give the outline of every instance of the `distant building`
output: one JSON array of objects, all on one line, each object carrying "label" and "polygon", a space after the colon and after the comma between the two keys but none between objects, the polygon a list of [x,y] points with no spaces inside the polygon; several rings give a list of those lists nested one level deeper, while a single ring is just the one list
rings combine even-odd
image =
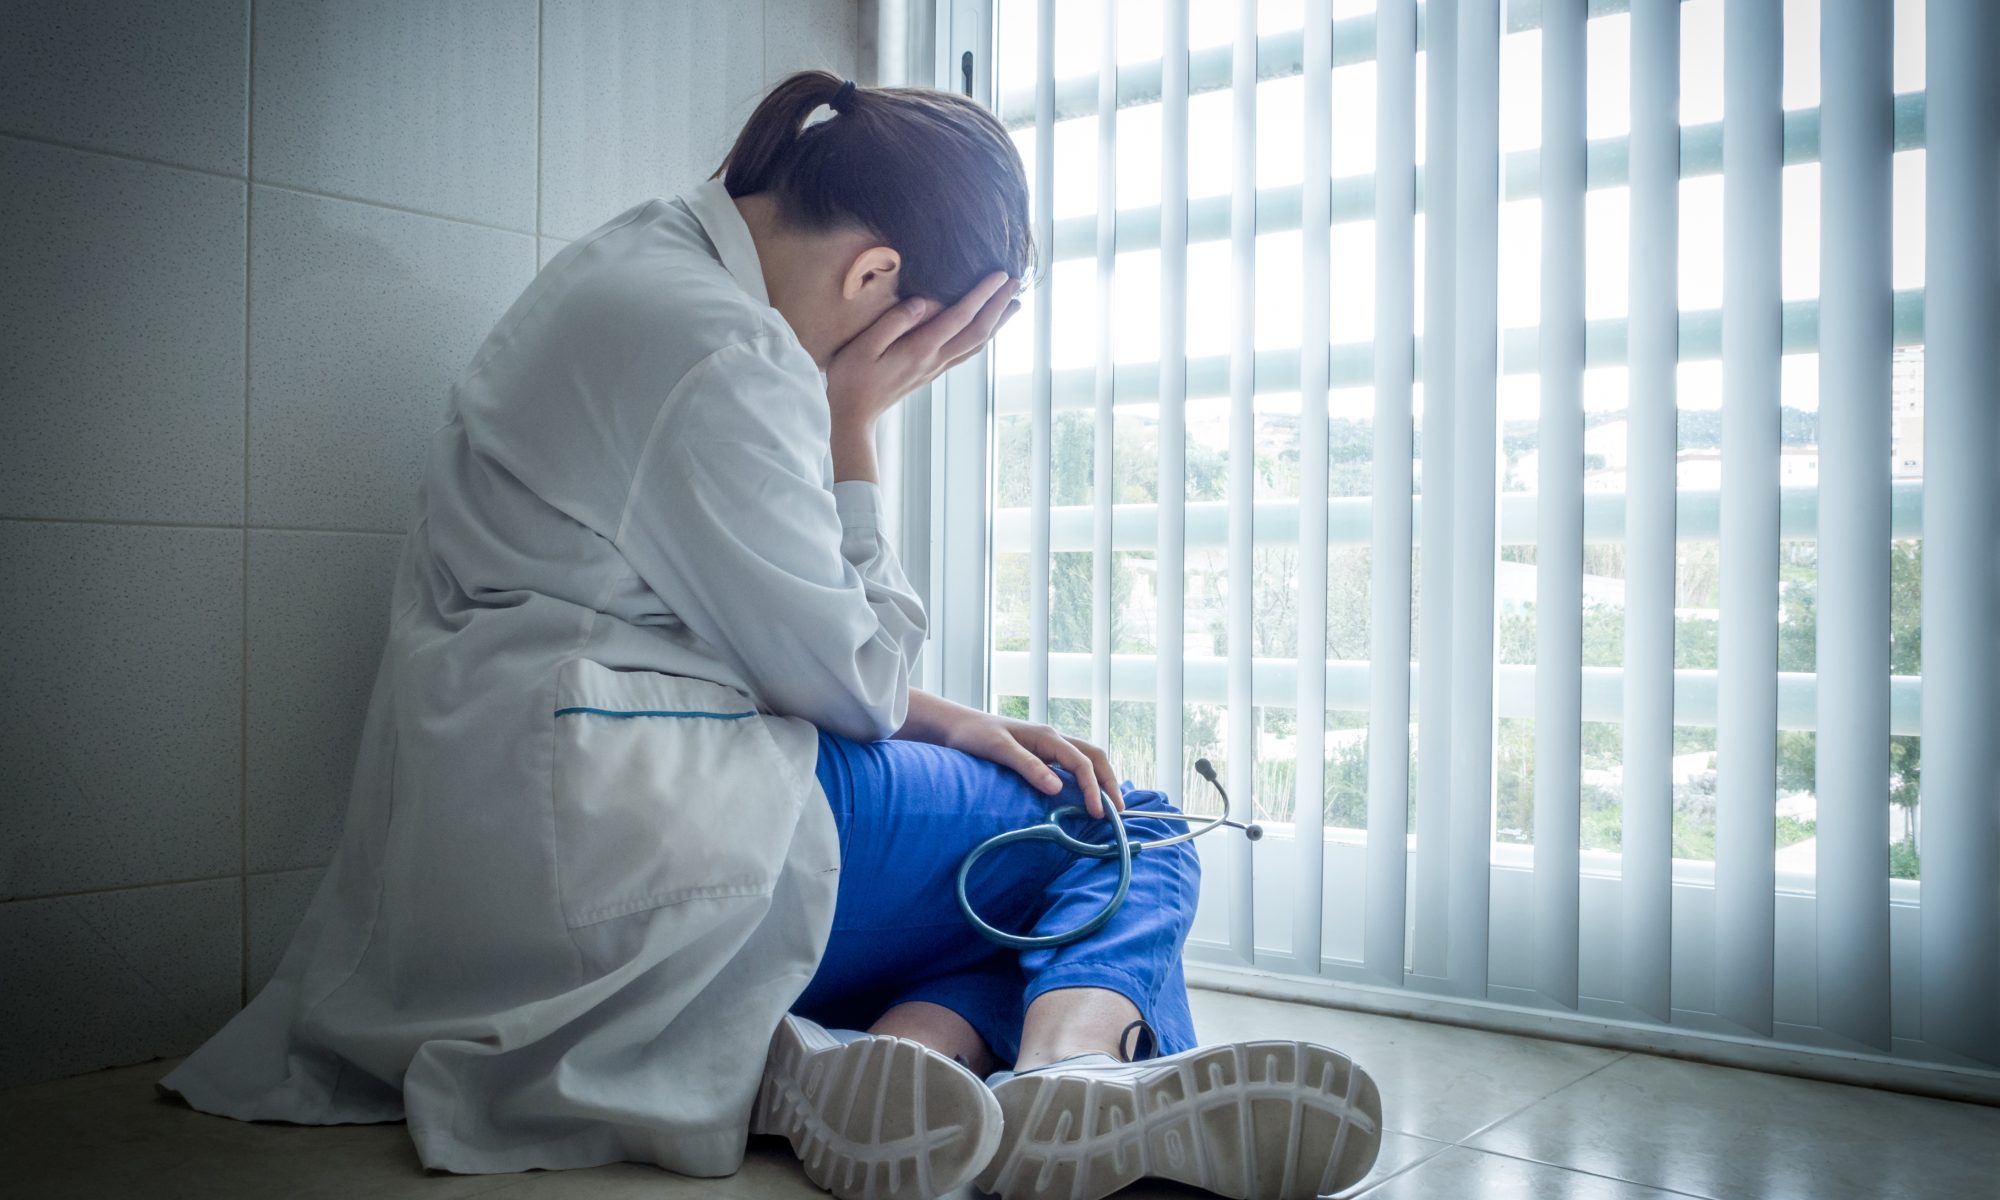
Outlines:
[{"label": "distant building", "polygon": [[1892,474],[1896,479],[1921,478],[1923,471],[1923,425],[1924,347],[1899,347],[1892,352]]}]

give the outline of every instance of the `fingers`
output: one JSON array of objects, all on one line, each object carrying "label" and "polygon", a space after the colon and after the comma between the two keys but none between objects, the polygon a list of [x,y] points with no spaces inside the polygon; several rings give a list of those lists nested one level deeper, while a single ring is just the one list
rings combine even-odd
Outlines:
[{"label": "fingers", "polygon": [[994,761],[1015,771],[1040,792],[1051,796],[1061,791],[1062,781],[1042,757],[1015,737],[1008,736],[1002,738],[995,755],[988,756]]},{"label": "fingers", "polygon": [[1039,732],[1039,744],[1033,748],[1045,758],[1068,770],[1075,778],[1083,795],[1086,810],[1093,818],[1104,819],[1104,801],[1094,764],[1076,744],[1051,728],[1043,727]]},{"label": "fingers", "polygon": [[870,359],[878,358],[896,341],[926,321],[938,309],[935,302],[920,296],[906,299],[891,307],[866,330],[854,338],[853,345]]},{"label": "fingers", "polygon": [[[960,350],[940,367],[939,374],[952,369],[977,355],[985,346],[991,335]],[[1009,302],[993,332],[997,333],[1020,308],[1020,301],[1016,299]]]},{"label": "fingers", "polygon": [[975,352],[989,340],[999,327],[1020,305],[1015,297],[1019,286],[1010,280],[990,296],[964,328],[945,342],[940,351],[942,357],[953,358],[969,352]]},{"label": "fingers", "polygon": [[1087,757],[1099,786],[1121,812],[1125,810],[1122,793],[1115,772],[1105,751],[1089,742],[1071,738],[1070,742]]},{"label": "fingers", "polygon": [[[950,357],[942,351],[946,345],[967,329],[995,297],[1004,293],[1011,299],[1012,292],[1008,290],[1011,278],[1004,272],[995,272],[978,283],[956,302],[927,322],[921,336],[924,349],[935,356]],[[1004,300],[999,307],[1004,310]]]}]

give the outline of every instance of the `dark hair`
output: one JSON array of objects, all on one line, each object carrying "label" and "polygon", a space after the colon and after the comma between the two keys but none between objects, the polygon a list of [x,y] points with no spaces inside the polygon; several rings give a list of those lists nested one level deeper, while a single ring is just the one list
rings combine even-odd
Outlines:
[{"label": "dark hair", "polygon": [[[858,224],[901,255],[898,294],[952,302],[995,270],[1024,278],[1034,264],[1026,174],[1017,150],[996,117],[969,99],[951,92],[919,88],[858,88],[825,71],[804,71],[782,80],[759,104],[716,173],[732,197],[771,192],[785,223],[814,231]],[[822,105],[838,100],[836,115],[806,127],[806,119]]]}]

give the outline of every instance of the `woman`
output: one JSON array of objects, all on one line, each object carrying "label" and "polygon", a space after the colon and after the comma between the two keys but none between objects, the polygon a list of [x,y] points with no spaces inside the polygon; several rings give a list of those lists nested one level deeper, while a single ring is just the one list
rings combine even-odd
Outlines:
[{"label": "woman", "polygon": [[[476,1174],[642,1160],[695,1176],[729,1175],[742,1163],[747,1130],[789,1136],[813,1179],[844,1197],[928,1196],[974,1178],[1008,1196],[1102,1195],[1145,1172],[1186,1179],[1232,1195],[1312,1195],[1365,1173],[1380,1135],[1373,1083],[1331,1050],[1288,1042],[1196,1049],[1179,964],[1198,873],[1186,844],[1136,859],[1130,900],[1102,931],[1060,950],[1015,954],[978,939],[957,913],[950,879],[968,848],[1064,799],[1126,808],[1135,838],[1170,834],[1158,793],[1119,790],[1102,751],[1049,729],[961,708],[909,686],[925,616],[879,530],[873,424],[899,398],[975,352],[1011,313],[1030,260],[1025,177],[1011,144],[989,114],[947,92],[871,90],[812,72],[788,78],[759,105],[715,178],[675,200],[641,204],[561,252],[509,310],[469,365],[437,434],[400,570],[342,842],[272,982],[229,1025],[161,1082],[199,1108],[240,1118],[327,1123],[404,1119],[426,1166]],[[998,855],[972,888],[988,919],[1059,930],[1096,908],[1108,882],[1102,861]],[[1249,1120],[1195,1120],[1218,1102]]]}]

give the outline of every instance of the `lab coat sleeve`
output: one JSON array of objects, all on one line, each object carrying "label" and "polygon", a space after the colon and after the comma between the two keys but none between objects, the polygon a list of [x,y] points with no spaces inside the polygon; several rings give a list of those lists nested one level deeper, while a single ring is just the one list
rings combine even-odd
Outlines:
[{"label": "lab coat sleeve", "polygon": [[907,710],[910,669],[927,631],[922,607],[879,529],[879,488],[861,480],[824,485],[822,470],[830,426],[823,389],[799,369],[804,352],[769,336],[718,350],[688,373],[670,396],[641,459],[617,541],[642,578],[689,628],[733,660],[770,708],[860,741],[886,738],[903,725]]}]

